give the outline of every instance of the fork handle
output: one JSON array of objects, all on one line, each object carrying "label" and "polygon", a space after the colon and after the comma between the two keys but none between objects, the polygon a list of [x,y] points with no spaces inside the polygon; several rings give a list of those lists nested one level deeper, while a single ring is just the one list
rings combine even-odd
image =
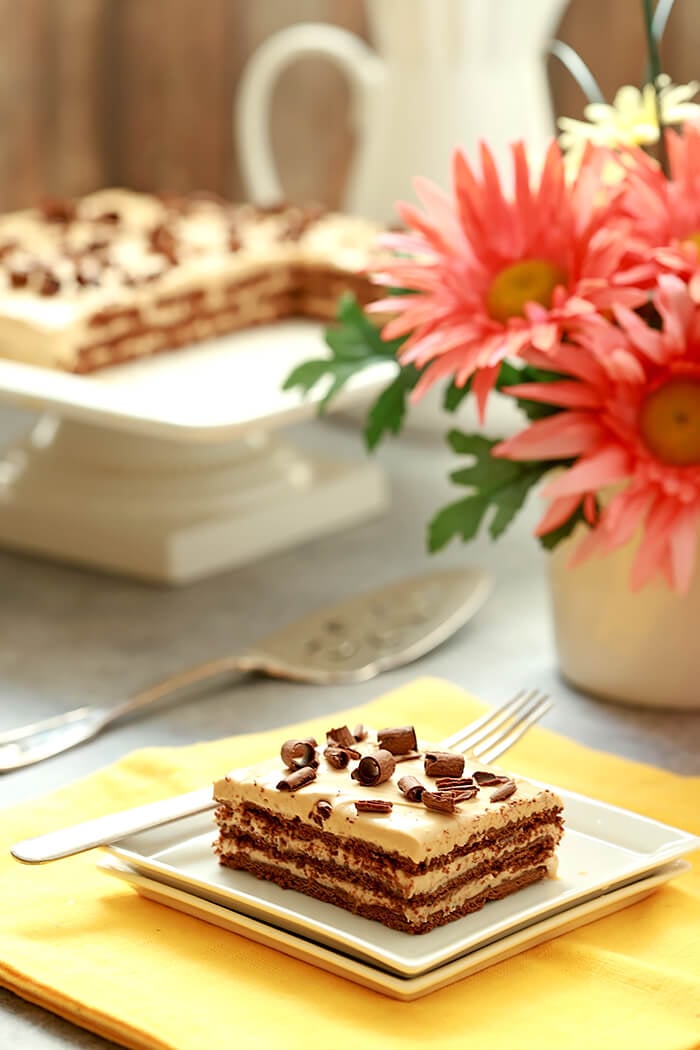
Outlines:
[{"label": "fork handle", "polygon": [[89,821],[54,831],[17,843],[11,847],[11,853],[16,859],[29,864],[41,863],[62,858],[113,842],[125,836],[214,808],[216,804],[214,800],[211,786],[191,792],[93,819]]},{"label": "fork handle", "polygon": [[0,740],[0,773],[25,767],[68,750],[94,737],[112,722],[169,696],[189,686],[205,682],[220,676],[247,670],[245,657],[228,656],[178,672],[140,691],[125,701],[111,708],[83,707],[3,734]]}]

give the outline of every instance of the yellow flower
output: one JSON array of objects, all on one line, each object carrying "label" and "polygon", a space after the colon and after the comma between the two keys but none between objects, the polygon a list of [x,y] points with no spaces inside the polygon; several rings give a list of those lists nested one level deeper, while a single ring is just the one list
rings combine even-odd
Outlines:
[{"label": "yellow flower", "polygon": [[[559,142],[562,148],[578,157],[587,142],[610,147],[654,144],[659,136],[654,85],[648,82],[641,90],[631,85],[625,85],[618,90],[612,104],[590,103],[584,109],[585,122],[562,116],[558,122],[561,131]],[[663,74],[657,78],[661,119],[664,125],[680,124],[686,121],[700,120],[700,104],[690,102],[700,88],[700,82],[695,81],[682,85],[673,85],[667,75]]]}]

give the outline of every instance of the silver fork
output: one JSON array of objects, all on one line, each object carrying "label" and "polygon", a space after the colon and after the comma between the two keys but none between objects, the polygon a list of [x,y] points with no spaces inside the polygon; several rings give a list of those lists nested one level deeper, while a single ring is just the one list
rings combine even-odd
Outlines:
[{"label": "silver fork", "polygon": [[[101,817],[20,842],[11,847],[11,853],[16,859],[26,863],[41,863],[58,859],[111,843],[128,835],[165,824],[171,821],[215,808],[211,786],[185,794]],[[480,761],[490,763],[509,748],[553,706],[547,695],[536,690],[526,691],[522,690],[502,706],[486,714],[441,742],[440,746],[447,749],[473,752]]]}]

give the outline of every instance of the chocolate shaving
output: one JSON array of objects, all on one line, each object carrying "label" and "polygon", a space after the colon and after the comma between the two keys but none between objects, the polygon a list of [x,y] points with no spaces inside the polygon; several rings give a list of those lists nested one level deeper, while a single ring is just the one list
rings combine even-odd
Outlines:
[{"label": "chocolate shaving", "polygon": [[281,756],[283,761],[288,768],[292,770],[298,769],[317,763],[316,758],[316,740],[312,738],[304,739],[291,739],[284,742],[281,748]]},{"label": "chocolate shaving", "polygon": [[428,752],[425,756],[424,766],[426,775],[433,777],[461,777],[463,773],[465,761],[464,756],[455,753],[447,752]]},{"label": "chocolate shaving", "polygon": [[421,757],[421,752],[417,751],[410,751],[403,754],[395,755],[395,759],[396,763],[404,762],[419,758]]},{"label": "chocolate shaving", "polygon": [[490,801],[495,802],[501,801],[506,799],[513,795],[517,789],[517,785],[515,781],[509,780],[501,786],[496,789],[490,796]]},{"label": "chocolate shaving", "polygon": [[309,818],[320,827],[324,821],[328,820],[332,812],[332,805],[327,800],[319,800],[313,809],[309,814]]},{"label": "chocolate shaving", "polygon": [[472,774],[473,778],[479,786],[484,786],[486,787],[495,786],[509,782],[510,778],[489,771],[477,770]]},{"label": "chocolate shaving", "polygon": [[417,750],[417,742],[415,730],[412,725],[397,727],[390,727],[378,731],[377,736],[380,748],[390,751],[394,756]]},{"label": "chocolate shaving", "polygon": [[337,747],[353,749],[355,743],[355,739],[346,725],[340,727],[331,729],[326,732],[326,738],[328,743]]},{"label": "chocolate shaving", "polygon": [[225,207],[229,202],[222,196],[214,191],[201,189],[191,191],[187,193],[187,199],[194,202],[214,203]]},{"label": "chocolate shaving", "polygon": [[27,286],[29,274],[27,270],[13,269],[10,273],[10,283],[13,288],[21,288]]},{"label": "chocolate shaving", "polygon": [[358,800],[354,802],[357,813],[364,812],[385,814],[391,812],[393,805],[392,801],[384,800]]},{"label": "chocolate shaving", "polygon": [[155,227],[150,231],[149,238],[149,244],[152,251],[163,256],[172,264],[177,263],[177,255],[176,250],[177,242],[175,237],[171,230],[166,226],[161,224]]},{"label": "chocolate shaving", "polygon": [[356,742],[360,742],[366,739],[368,735],[368,730],[362,723],[358,723],[355,727],[353,731],[353,737]]},{"label": "chocolate shaving", "polygon": [[317,775],[315,768],[308,766],[304,766],[303,768],[296,770],[278,782],[276,786],[277,790],[293,792],[315,780]]},{"label": "chocolate shaving", "polygon": [[456,801],[454,797],[451,793],[435,793],[423,790],[421,802],[429,809],[439,811],[450,813],[456,812]]},{"label": "chocolate shaving", "polygon": [[[348,765],[351,757],[348,749],[327,746],[323,753],[326,760],[331,767],[337,769],[345,769]],[[360,754],[356,752],[354,754]]]},{"label": "chocolate shaving", "polygon": [[475,798],[479,791],[478,787],[473,787],[449,792],[457,803]]},{"label": "chocolate shaving", "polygon": [[66,223],[70,222],[75,216],[75,206],[73,202],[65,198],[53,197],[48,197],[39,203],[39,210],[45,220],[49,222]]},{"label": "chocolate shaving", "polygon": [[351,775],[352,778],[365,786],[374,786],[384,782],[392,776],[395,768],[394,756],[388,751],[380,749],[369,755],[363,757]]},{"label": "chocolate shaving", "polygon": [[261,217],[274,215],[283,213],[289,207],[289,203],[285,201],[277,201],[277,202],[266,204],[259,204],[255,205],[256,214]]},{"label": "chocolate shaving", "polygon": [[60,281],[51,273],[47,271],[44,275],[38,290],[40,295],[47,297],[57,294],[60,289]]},{"label": "chocolate shaving", "polygon": [[478,792],[478,787],[470,776],[461,778],[455,777],[444,777],[436,779],[436,786],[438,790],[456,790],[469,789],[473,788]]},{"label": "chocolate shaving", "polygon": [[423,794],[426,789],[416,777],[408,775],[399,779],[398,786],[401,791],[407,798],[410,802],[420,802]]}]

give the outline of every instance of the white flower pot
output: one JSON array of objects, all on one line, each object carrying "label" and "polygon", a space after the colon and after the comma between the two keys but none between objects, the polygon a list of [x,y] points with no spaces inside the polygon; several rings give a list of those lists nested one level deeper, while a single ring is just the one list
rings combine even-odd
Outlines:
[{"label": "white flower pot", "polygon": [[634,593],[629,586],[629,575],[636,543],[603,556],[594,556],[575,568],[568,567],[576,537],[559,545],[549,558],[549,577],[556,646],[562,675],[579,689],[602,698],[627,704],[652,707],[700,710],[700,542],[698,553],[698,568],[688,594],[680,595],[659,580]]}]

